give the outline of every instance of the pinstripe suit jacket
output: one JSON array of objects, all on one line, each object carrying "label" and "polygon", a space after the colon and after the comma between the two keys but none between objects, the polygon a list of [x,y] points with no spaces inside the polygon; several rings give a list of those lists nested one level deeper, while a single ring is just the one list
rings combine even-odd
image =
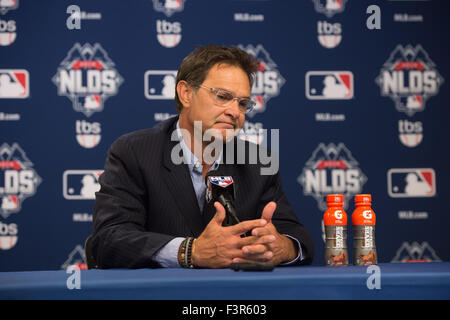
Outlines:
[{"label": "pinstripe suit jacket", "polygon": [[[176,237],[199,236],[215,213],[213,204],[206,204],[202,213],[199,208],[187,164],[175,165],[170,158],[172,149],[178,142],[170,140],[178,118],[174,117],[158,124],[152,128],[129,133],[118,138],[111,146],[107,156],[104,171],[100,178],[101,189],[97,192],[93,215],[94,223],[94,231],[92,237],[92,254],[100,268],[135,268],[158,267],[157,263],[152,260],[152,256],[163,246]],[[312,240],[308,232],[298,220],[282,190],[279,174],[264,176],[260,175],[261,164],[230,164],[222,163],[219,168],[222,174],[233,176],[235,182],[236,196],[235,207],[241,221],[260,218],[264,206],[270,201],[277,201],[277,206],[272,222],[280,233],[289,235],[299,240],[302,246],[303,258],[302,265],[311,263],[314,250]]]}]

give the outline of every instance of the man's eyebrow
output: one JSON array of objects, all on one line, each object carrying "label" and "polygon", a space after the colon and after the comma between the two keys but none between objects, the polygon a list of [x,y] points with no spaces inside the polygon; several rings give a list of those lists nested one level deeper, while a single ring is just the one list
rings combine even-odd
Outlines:
[{"label": "man's eyebrow", "polygon": [[[231,94],[236,97],[237,97],[233,92],[227,89],[218,87],[214,87],[214,89],[219,90],[221,90]],[[244,97],[239,97],[237,98],[242,98],[251,99],[251,97],[249,96],[242,96]]]}]

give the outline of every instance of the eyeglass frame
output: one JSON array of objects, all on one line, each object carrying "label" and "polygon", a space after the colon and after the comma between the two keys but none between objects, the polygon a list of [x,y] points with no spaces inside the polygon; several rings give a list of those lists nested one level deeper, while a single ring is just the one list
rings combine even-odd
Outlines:
[{"label": "eyeglass frame", "polygon": [[[248,100],[247,106],[246,106],[244,114],[250,113],[254,108],[256,106],[256,102],[250,98],[244,97],[237,97],[231,92],[224,89],[213,88],[202,85],[197,85],[193,87],[203,88],[208,90],[212,93],[214,94],[214,100],[219,107],[228,107],[231,105],[232,101],[237,100],[240,112],[242,110],[240,104],[241,100]],[[227,102],[224,105],[220,105],[218,102],[217,104],[218,94],[220,91],[231,95],[233,98]],[[250,108],[246,107],[250,104]]]}]

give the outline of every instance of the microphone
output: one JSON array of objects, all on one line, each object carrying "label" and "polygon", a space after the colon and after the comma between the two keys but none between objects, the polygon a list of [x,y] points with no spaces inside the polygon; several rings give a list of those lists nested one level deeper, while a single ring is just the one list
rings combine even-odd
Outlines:
[{"label": "microphone", "polygon": [[213,170],[208,173],[205,178],[206,190],[206,199],[208,203],[217,201],[223,205],[226,211],[228,217],[232,217],[237,223],[241,223],[237,216],[236,211],[234,205],[234,201],[236,197],[235,193],[234,182],[232,176],[225,176],[221,175],[217,170]]}]

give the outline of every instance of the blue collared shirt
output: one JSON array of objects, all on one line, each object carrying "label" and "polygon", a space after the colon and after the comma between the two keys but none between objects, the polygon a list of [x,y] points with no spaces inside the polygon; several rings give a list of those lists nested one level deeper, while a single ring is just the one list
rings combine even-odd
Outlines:
[{"label": "blue collared shirt", "polygon": [[[177,121],[176,128],[177,135],[182,149],[185,162],[188,164],[189,171],[200,210],[203,211],[203,205],[204,207],[206,186],[202,178],[202,173],[203,167],[195,155],[191,151],[185,143],[179,125],[179,121]],[[178,260],[178,250],[182,242],[186,238],[180,237],[176,237],[169,242],[153,255],[153,259],[163,267],[173,268],[180,267]],[[290,264],[302,258],[302,252],[301,247],[297,239],[293,238],[288,235],[285,235],[297,242],[299,250],[297,258],[292,261],[285,264],[285,265]],[[208,171],[217,170],[221,161],[222,153],[217,158]]]}]

